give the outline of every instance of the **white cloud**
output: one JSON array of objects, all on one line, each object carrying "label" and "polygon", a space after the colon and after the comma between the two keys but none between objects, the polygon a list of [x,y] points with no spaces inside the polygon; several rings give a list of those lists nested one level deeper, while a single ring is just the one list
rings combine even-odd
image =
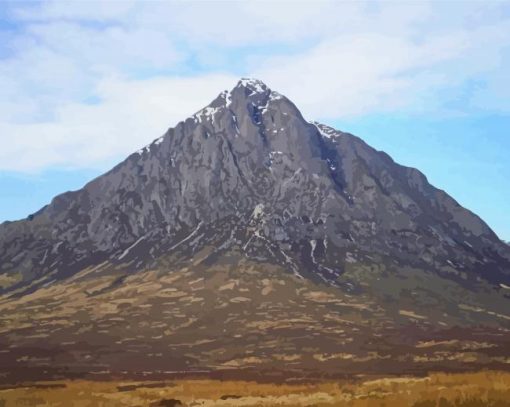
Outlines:
[{"label": "white cloud", "polygon": [[124,18],[132,12],[136,2],[133,0],[109,1],[71,1],[50,0],[42,2],[25,3],[23,6],[14,8],[13,12],[16,17],[26,20],[55,20],[60,19],[100,21],[114,21]]},{"label": "white cloud", "polygon": [[[443,109],[445,100],[439,100],[437,92],[458,88],[482,74],[487,74],[497,82],[506,83],[503,79],[508,77],[507,71],[501,63],[501,47],[510,45],[510,37],[504,37],[501,33],[510,32],[510,23],[504,22],[496,26],[484,27],[472,31],[460,30],[440,35],[431,35],[418,43],[411,38],[407,38],[373,33],[362,35],[345,35],[324,41],[315,47],[297,55],[270,58],[253,74],[264,78],[292,99],[307,114],[316,118],[333,118],[397,110],[409,112]],[[503,89],[509,90],[506,84]]]},{"label": "white cloud", "polygon": [[98,104],[67,103],[56,108],[54,118],[48,122],[21,124],[0,123],[0,135],[10,141],[3,144],[1,151],[0,169],[28,172],[55,165],[74,168],[99,166],[112,164],[111,159],[128,155],[161,135],[170,127],[189,116],[210,102],[219,89],[228,89],[235,85],[236,79],[230,76],[213,74],[194,78],[155,78],[142,81],[133,81],[117,78],[110,78],[99,83],[97,93],[101,100]]},{"label": "white cloud", "polygon": [[105,22],[132,28],[141,27],[151,27],[160,32],[170,33],[175,37],[187,42],[189,46],[208,44],[218,45],[222,47],[285,43],[295,43],[303,40],[318,39],[336,34],[383,30],[401,33],[405,31],[415,31],[414,23],[424,19],[429,13],[430,6],[425,2],[394,3],[388,2],[380,5],[371,1],[341,2],[333,0],[303,1],[251,1],[234,1],[228,0],[206,1],[151,1],[143,2],[123,1],[101,2],[65,2],[57,0],[51,0],[31,6],[16,8],[16,15],[28,22]]},{"label": "white cloud", "polygon": [[181,57],[168,33],[160,31],[147,27],[128,29],[122,26],[111,26],[99,29],[80,25],[76,23],[58,22],[31,25],[27,31],[27,35],[37,39],[36,48],[46,47],[61,55],[71,58],[75,62],[91,70],[99,71],[111,68],[127,71],[141,67],[160,68],[171,66],[180,61]]},{"label": "white cloud", "polygon": [[308,118],[331,118],[395,111],[436,114],[461,95],[466,84],[475,81],[480,84],[464,103],[467,109],[485,109],[510,111],[508,71],[510,19],[505,3],[371,2],[182,2],[75,2],[50,1],[41,3],[23,3],[10,11],[22,29],[4,34],[6,47],[12,51],[0,63],[0,170],[35,171],[53,166],[94,167],[115,161],[157,137],[169,127],[211,101],[223,89],[232,87],[239,75],[252,74],[292,98]]}]

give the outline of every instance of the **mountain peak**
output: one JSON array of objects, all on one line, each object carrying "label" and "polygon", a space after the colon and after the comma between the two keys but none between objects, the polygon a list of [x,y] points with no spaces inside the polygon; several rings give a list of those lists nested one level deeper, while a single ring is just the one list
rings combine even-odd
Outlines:
[{"label": "mountain peak", "polygon": [[269,91],[271,91],[267,85],[262,81],[258,79],[254,78],[241,78],[238,82],[235,88],[243,88],[248,89],[254,92],[261,93],[265,93]]},{"label": "mountain peak", "polygon": [[255,106],[262,106],[267,104],[269,100],[274,100],[283,99],[283,96],[277,92],[272,90],[261,80],[254,78],[248,78],[242,77],[231,90],[224,90],[208,107],[213,108],[228,107],[239,102],[245,106],[244,102],[248,101]]}]

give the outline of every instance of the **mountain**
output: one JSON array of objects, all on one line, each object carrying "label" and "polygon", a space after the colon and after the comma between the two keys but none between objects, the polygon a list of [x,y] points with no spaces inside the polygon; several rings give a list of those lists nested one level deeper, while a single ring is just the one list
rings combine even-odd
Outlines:
[{"label": "mountain", "polygon": [[421,171],[396,164],[388,155],[372,148],[357,137],[316,122],[307,122],[293,103],[258,80],[242,78],[233,90],[223,92],[210,104],[78,191],[64,193],[25,220],[0,224],[0,372],[7,381],[16,377],[104,375],[157,375],[196,372],[227,375],[267,373],[293,375],[420,372],[432,369],[469,369],[483,366],[510,367],[509,331],[510,249],[480,218],[458,204],[450,195],[430,185]]}]

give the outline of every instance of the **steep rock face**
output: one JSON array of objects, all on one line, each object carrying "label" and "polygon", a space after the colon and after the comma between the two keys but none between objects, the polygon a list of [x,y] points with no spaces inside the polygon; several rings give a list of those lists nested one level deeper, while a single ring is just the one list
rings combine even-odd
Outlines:
[{"label": "steep rock face", "polygon": [[[214,240],[223,251],[237,245],[247,257],[281,264],[296,274],[323,279],[334,285],[345,269],[346,261],[370,262],[371,255],[378,253],[396,264],[416,266],[470,282],[484,279],[496,284],[510,284],[510,251],[480,218],[463,208],[444,192],[434,188],[418,170],[398,165],[386,154],[373,149],[356,137],[321,124],[307,122],[289,100],[256,80],[241,80],[233,90],[221,94],[208,106],[171,129],[167,133],[79,191],[62,194],[27,220],[3,223],[0,227],[1,273],[9,277],[4,291],[39,285],[71,275],[84,267],[107,261],[130,264],[134,271],[151,265],[157,257],[175,250],[190,258],[205,244]],[[231,224],[230,232],[223,235],[213,226],[222,221]]]}]

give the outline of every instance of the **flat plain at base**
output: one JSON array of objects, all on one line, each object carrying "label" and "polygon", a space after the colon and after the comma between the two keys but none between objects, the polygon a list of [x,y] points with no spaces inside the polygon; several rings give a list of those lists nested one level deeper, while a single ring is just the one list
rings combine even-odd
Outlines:
[{"label": "flat plain at base", "polygon": [[396,378],[385,378],[354,382],[331,381],[306,384],[271,384],[242,381],[192,380],[181,380],[160,382],[150,381],[139,382],[125,381],[120,382],[108,381],[73,381],[41,382],[4,388],[0,392],[0,407],[21,406],[113,406],[252,406],[341,406],[360,407],[385,406],[398,407],[402,406],[423,407],[474,407],[479,406],[502,407],[510,406],[510,372],[483,371],[474,373],[456,374],[435,373],[423,378],[406,377]]}]

